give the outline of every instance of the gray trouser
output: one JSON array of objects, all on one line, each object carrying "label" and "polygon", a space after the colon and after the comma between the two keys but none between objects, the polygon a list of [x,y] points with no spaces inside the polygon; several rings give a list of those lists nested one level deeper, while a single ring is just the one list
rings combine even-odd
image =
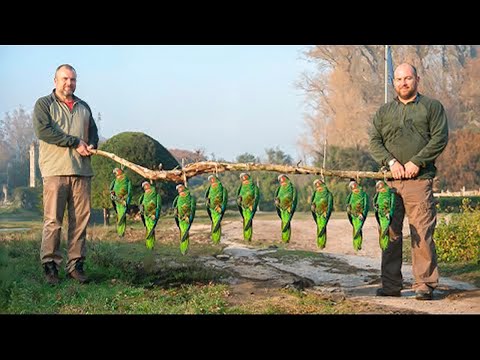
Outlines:
[{"label": "gray trouser", "polygon": [[433,179],[416,179],[414,180],[396,180],[388,181],[388,185],[392,188],[395,193],[396,204],[390,230],[390,242],[388,248],[382,252],[381,279],[383,288],[387,291],[396,291],[402,289],[402,276],[401,272],[403,235],[402,231],[405,214],[408,218],[411,236],[412,258],[412,270],[414,278],[413,290],[432,290],[437,287],[439,277],[436,251],[433,236],[436,223],[436,211],[432,187]]},{"label": "gray trouser", "polygon": [[83,261],[86,253],[86,231],[90,216],[91,177],[75,176],[52,176],[43,178],[44,223],[40,256],[42,264],[53,261],[59,266],[62,261],[62,254],[60,247],[62,224],[65,211],[67,204],[68,214],[67,260],[66,267],[67,272],[73,271],[77,261]]}]

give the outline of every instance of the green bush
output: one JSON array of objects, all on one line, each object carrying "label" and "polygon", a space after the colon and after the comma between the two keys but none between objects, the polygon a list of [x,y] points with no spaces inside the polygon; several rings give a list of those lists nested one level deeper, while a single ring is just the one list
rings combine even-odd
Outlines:
[{"label": "green bush", "polygon": [[480,196],[473,196],[471,197],[440,197],[436,199],[437,203],[436,207],[438,212],[444,212],[449,213],[454,212],[456,213],[461,212],[462,208],[463,200],[467,198],[470,202],[470,206],[474,208],[480,208]]},{"label": "green bush", "polygon": [[[171,153],[155,139],[141,132],[123,132],[112,137],[103,143],[98,149],[113,153],[118,156],[131,162],[149,169],[156,170],[161,162],[163,170],[171,170],[179,165]],[[92,207],[98,209],[111,208],[110,189],[110,185],[114,177],[112,170],[116,167],[122,167],[118,163],[108,158],[100,156],[92,156],[92,164],[95,175],[92,181]],[[173,200],[177,194],[175,188],[176,184],[169,181],[155,181],[155,185],[162,198],[162,208],[170,207]],[[136,204],[140,196],[143,192],[141,188],[141,184],[145,179],[137,173],[126,167],[125,172],[132,183],[132,200],[131,205]]]},{"label": "green bush", "polygon": [[455,262],[459,261],[470,262],[476,262],[480,261],[480,210],[472,208],[471,203],[468,199],[464,199],[462,204],[461,213],[450,214],[442,220],[437,227],[435,233],[435,239],[437,250],[438,260],[444,262]]}]

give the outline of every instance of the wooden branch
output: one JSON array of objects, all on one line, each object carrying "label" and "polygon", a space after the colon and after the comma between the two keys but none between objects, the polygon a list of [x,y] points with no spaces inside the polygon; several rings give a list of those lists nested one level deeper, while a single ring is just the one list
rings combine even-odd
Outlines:
[{"label": "wooden branch", "polygon": [[[112,153],[94,149],[91,153],[109,158],[129,168],[147,179],[169,181],[180,183],[184,181],[184,177],[189,178],[206,173],[218,173],[228,171],[243,171],[247,172],[254,171],[271,171],[288,174],[303,174],[322,175],[322,169],[317,167],[301,166],[280,165],[274,164],[213,162],[206,161],[187,164],[183,169],[163,170],[151,170],[124,159]],[[323,176],[334,176],[344,178],[366,178],[377,179],[392,178],[391,173],[356,171],[329,170],[323,169]]]}]

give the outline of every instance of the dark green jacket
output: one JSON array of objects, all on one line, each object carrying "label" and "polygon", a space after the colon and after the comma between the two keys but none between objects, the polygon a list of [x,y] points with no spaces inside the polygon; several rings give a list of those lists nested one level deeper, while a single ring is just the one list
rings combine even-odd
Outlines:
[{"label": "dark green jacket", "polygon": [[97,127],[93,118],[91,110],[87,103],[74,96],[74,102],[73,111],[70,111],[66,104],[58,100],[54,91],[49,95],[38,99],[35,105],[32,119],[35,132],[39,140],[39,166],[43,177],[52,176],[74,175],[83,176],[93,176],[93,172],[90,161],[90,157],[82,157],[76,150],[81,138],[87,144],[92,145],[96,148],[99,140]]},{"label": "dark green jacket", "polygon": [[370,150],[373,157],[379,164],[387,166],[388,162],[395,158],[403,165],[410,161],[421,168],[417,178],[427,179],[434,178],[436,173],[435,160],[442,152],[448,143],[448,122],[444,108],[440,102],[419,94],[414,100],[406,104],[401,103],[397,98],[382,106],[375,114],[370,134]]}]

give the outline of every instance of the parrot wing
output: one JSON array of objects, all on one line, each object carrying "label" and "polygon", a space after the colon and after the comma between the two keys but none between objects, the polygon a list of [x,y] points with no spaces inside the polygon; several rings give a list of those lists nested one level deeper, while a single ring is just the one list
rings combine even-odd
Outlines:
[{"label": "parrot wing", "polygon": [[179,196],[177,195],[174,200],[172,206],[174,209],[174,217],[177,227],[181,228],[180,227],[178,213],[177,205]]},{"label": "parrot wing", "polygon": [[159,220],[160,215],[161,211],[161,198],[160,194],[157,193],[156,200],[156,205],[157,203],[156,209],[154,222],[152,228],[147,236],[148,237],[150,237],[153,231],[154,231]]},{"label": "parrot wing", "polygon": [[208,187],[205,194],[205,200],[207,213],[211,221],[213,221],[209,204],[209,195],[211,187],[212,186],[208,186]]},{"label": "parrot wing", "polygon": [[327,206],[326,221],[328,222],[330,217],[333,210],[333,196],[331,192],[329,190],[327,193]]},{"label": "parrot wing", "polygon": [[317,218],[316,214],[314,210],[316,207],[315,203],[314,202],[316,191],[315,189],[312,195],[310,201],[312,217],[316,222]]},{"label": "parrot wing", "polygon": [[146,227],[145,219],[144,216],[144,212],[142,203],[144,198],[144,194],[142,194],[139,199],[138,202],[140,205],[141,209],[140,213],[142,222],[145,227]]},{"label": "parrot wing", "polygon": [[275,192],[274,198],[275,202],[275,208],[278,216],[281,218],[281,213],[280,206],[280,201],[278,197],[279,192],[280,190],[280,186],[278,186]]},{"label": "parrot wing", "polygon": [[252,212],[252,219],[256,212],[259,202],[260,197],[259,194],[259,187],[255,184],[253,184],[254,190],[254,202]]},{"label": "parrot wing", "polygon": [[238,188],[237,193],[237,206],[239,211],[241,215],[243,220],[244,220],[243,211],[241,204],[241,202],[239,200],[240,195],[242,186],[241,184]]}]

